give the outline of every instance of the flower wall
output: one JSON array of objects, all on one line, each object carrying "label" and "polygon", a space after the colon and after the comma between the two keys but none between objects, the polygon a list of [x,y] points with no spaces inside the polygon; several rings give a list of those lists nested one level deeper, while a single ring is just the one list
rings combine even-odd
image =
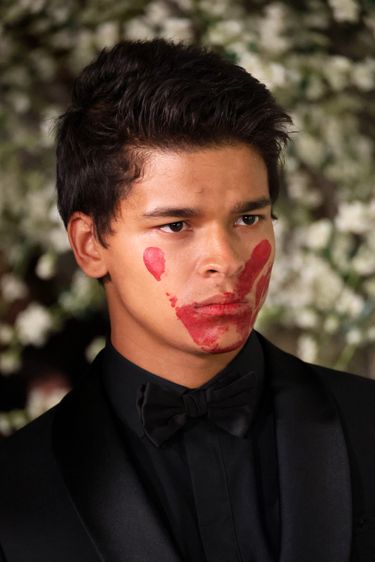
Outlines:
[{"label": "flower wall", "polygon": [[106,0],[3,0],[0,6],[0,69],[1,83],[0,116],[0,360],[0,411],[0,432],[6,433],[51,405],[51,387],[59,398],[104,343],[107,324],[102,288],[75,269],[65,233],[55,207],[53,121],[68,104],[73,78],[102,49],[122,39],[145,39],[157,36],[207,45],[223,53],[262,80],[293,116],[292,142],[285,156],[282,194],[276,206],[278,254],[269,297],[258,323],[259,329],[306,360],[370,375],[375,361],[375,230],[374,147],[375,117],[375,5],[369,0],[322,0],[269,2],[260,0],[155,0],[148,1]]}]

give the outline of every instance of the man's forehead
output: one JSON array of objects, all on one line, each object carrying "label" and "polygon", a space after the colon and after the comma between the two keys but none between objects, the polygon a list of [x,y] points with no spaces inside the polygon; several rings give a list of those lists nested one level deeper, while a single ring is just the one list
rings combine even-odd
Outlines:
[{"label": "man's forehead", "polygon": [[[193,207],[181,207],[176,205],[164,206],[157,206],[145,211],[142,216],[152,218],[158,217],[177,216],[187,218],[191,218],[202,214],[202,206],[199,204]],[[241,214],[265,208],[272,205],[269,196],[264,197],[260,197],[253,199],[239,201],[230,207],[228,207],[224,210],[234,214]]]},{"label": "man's forehead", "polygon": [[[145,213],[152,214],[155,208],[168,208],[175,207],[187,209],[191,208],[195,209],[208,204],[215,205],[220,201],[227,208],[250,206],[247,203],[262,199],[262,207],[269,196],[267,170],[262,158],[247,145],[240,144],[232,146],[211,147],[193,151],[152,150],[147,156],[141,176],[133,182],[130,192],[126,198],[128,204],[143,207]],[[171,214],[160,211],[160,215]]]}]

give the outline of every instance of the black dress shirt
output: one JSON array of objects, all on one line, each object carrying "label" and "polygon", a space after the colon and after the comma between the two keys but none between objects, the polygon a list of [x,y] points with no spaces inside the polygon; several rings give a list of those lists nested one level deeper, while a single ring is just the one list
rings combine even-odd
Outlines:
[{"label": "black dress shirt", "polygon": [[140,386],[149,382],[157,383],[176,392],[186,392],[186,388],[144,370],[129,361],[121,355],[109,344],[105,352],[103,384],[111,407],[118,422],[126,447],[147,492],[164,521],[183,559],[187,562],[270,562],[277,559],[279,538],[279,498],[275,434],[271,400],[264,383],[264,362],[261,348],[254,331],[244,348],[230,364],[201,388],[206,388],[237,372],[241,374],[255,371],[262,382],[262,388],[251,428],[245,438],[236,437],[219,428],[204,418],[191,419],[185,426],[160,447],[155,447],[144,433],[137,408],[137,396]]}]

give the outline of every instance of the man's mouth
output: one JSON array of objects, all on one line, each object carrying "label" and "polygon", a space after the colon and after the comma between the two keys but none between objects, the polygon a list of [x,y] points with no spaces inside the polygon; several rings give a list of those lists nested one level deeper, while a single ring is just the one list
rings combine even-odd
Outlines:
[{"label": "man's mouth", "polygon": [[194,303],[194,309],[199,315],[208,316],[236,316],[249,312],[250,306],[249,302],[239,298],[232,294],[228,295],[217,295],[196,303]]}]

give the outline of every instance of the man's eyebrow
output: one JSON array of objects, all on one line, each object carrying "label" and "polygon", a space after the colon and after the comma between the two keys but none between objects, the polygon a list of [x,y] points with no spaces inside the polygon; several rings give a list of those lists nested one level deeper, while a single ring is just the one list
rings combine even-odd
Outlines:
[{"label": "man's eyebrow", "polygon": [[264,197],[239,203],[232,208],[232,212],[236,214],[244,214],[247,212],[249,212],[262,209],[272,205],[271,199],[267,197]]},{"label": "man's eyebrow", "polygon": [[157,218],[160,217],[171,217],[188,218],[197,217],[200,213],[198,209],[190,208],[161,207],[156,207],[156,208],[146,212],[142,215],[145,217]]},{"label": "man's eyebrow", "polygon": [[[143,216],[149,218],[175,217],[182,218],[192,218],[201,215],[201,211],[199,209],[186,207],[182,208],[172,207],[157,207],[144,213]],[[267,207],[272,205],[269,197],[264,197],[256,199],[238,203],[229,211],[234,214],[242,214]]]}]

